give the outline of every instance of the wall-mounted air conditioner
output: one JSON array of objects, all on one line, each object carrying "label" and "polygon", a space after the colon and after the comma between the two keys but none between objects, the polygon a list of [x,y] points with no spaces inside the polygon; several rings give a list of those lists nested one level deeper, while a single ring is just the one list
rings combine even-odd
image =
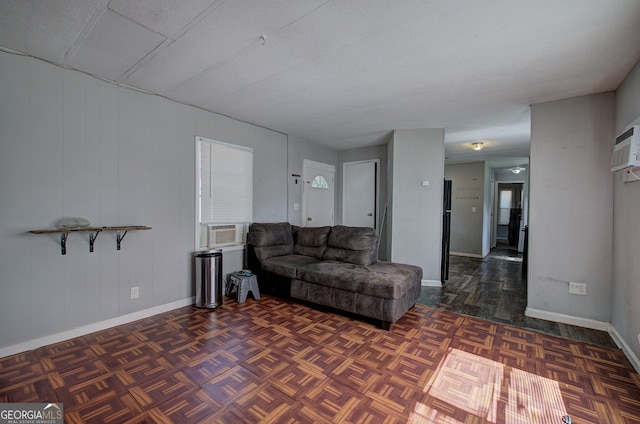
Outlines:
[{"label": "wall-mounted air conditioner", "polygon": [[614,172],[626,168],[640,166],[640,157],[639,153],[640,141],[640,125],[633,125],[621,134],[617,136],[613,152],[611,163],[611,171]]},{"label": "wall-mounted air conditioner", "polygon": [[216,248],[228,246],[244,244],[246,235],[245,224],[207,224],[208,236],[208,248]]}]

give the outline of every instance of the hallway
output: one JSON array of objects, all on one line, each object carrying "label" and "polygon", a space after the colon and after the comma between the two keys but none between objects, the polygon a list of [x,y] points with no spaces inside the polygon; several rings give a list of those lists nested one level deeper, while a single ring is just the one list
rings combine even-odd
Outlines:
[{"label": "hallway", "polygon": [[475,258],[456,256],[451,256],[449,278],[442,288],[436,287],[423,287],[418,303],[446,310],[545,333],[614,349],[619,349],[608,333],[601,331],[527,317],[524,314],[527,304],[527,285],[521,271],[523,255],[514,250],[503,248],[497,248],[484,258]]}]

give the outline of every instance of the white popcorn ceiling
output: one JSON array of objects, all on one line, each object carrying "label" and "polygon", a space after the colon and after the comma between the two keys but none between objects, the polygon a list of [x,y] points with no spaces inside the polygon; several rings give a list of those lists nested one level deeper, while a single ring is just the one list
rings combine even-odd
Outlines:
[{"label": "white popcorn ceiling", "polygon": [[[1,46],[238,119],[339,149],[344,149],[384,143],[393,129],[445,128],[446,155],[453,161],[499,157],[529,156],[530,104],[614,90],[640,58],[640,3],[636,0],[340,0],[0,0],[0,42]],[[470,150],[470,143],[483,139],[486,147],[481,153]]]}]

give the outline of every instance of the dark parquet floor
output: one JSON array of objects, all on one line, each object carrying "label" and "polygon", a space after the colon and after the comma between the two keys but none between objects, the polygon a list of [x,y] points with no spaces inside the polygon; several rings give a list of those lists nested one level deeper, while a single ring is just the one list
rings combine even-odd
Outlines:
[{"label": "dark parquet floor", "polygon": [[524,316],[527,303],[527,289],[526,280],[522,274],[522,255],[515,250],[507,248],[496,248],[485,258],[476,258],[451,256],[449,278],[442,288],[432,287],[423,287],[419,303],[425,305],[454,312],[482,318],[519,327],[538,331],[557,336],[590,343],[614,349],[618,347],[607,332],[594,330]]},{"label": "dark parquet floor", "polygon": [[66,423],[444,423],[527,423],[538,424],[561,423],[566,414],[576,423],[640,424],[640,378],[622,352],[417,304],[386,332],[364,321],[264,295],[259,301],[250,298],[242,305],[229,298],[214,311],[185,307],[126,324],[0,359],[0,402],[62,402]]}]

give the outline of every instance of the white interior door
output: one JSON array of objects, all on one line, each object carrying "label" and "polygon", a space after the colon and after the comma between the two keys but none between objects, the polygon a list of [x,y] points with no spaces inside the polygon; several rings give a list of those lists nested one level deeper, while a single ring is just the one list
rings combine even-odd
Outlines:
[{"label": "white interior door", "polygon": [[342,219],[343,225],[365,227],[369,227],[377,229],[377,210],[378,182],[379,178],[378,173],[378,160],[345,163],[343,167],[343,214]]},{"label": "white interior door", "polygon": [[334,185],[335,167],[331,165],[304,159],[303,164],[303,226],[313,227],[328,226],[334,226],[334,197],[335,189]]}]

